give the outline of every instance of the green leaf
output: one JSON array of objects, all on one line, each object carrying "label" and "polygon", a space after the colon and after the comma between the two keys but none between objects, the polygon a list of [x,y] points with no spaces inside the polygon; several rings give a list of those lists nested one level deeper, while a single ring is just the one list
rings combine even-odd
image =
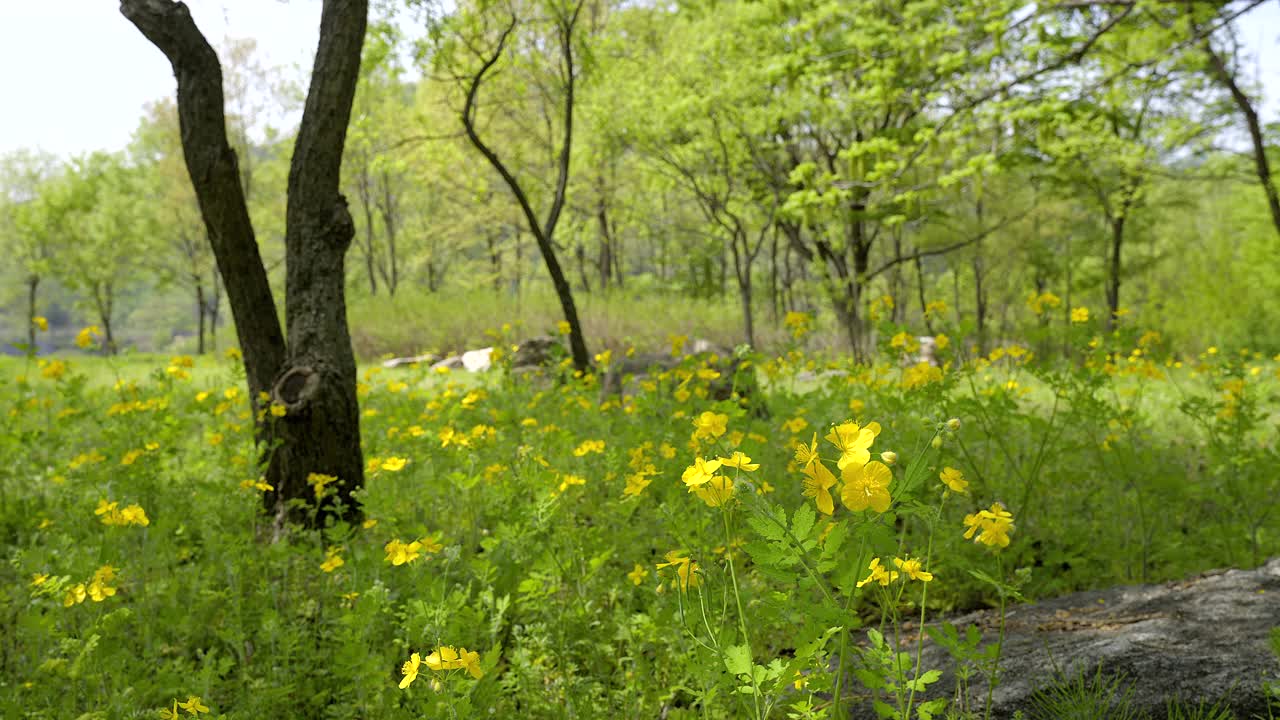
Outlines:
[{"label": "green leaf", "polygon": [[941,675],[941,671],[935,670],[929,670],[924,673],[918,678],[908,681],[904,686],[909,690],[920,691],[924,691],[928,685],[940,679]]},{"label": "green leaf", "polygon": [[726,649],[724,661],[727,669],[734,675],[745,675],[750,676],[752,667],[751,656],[748,648],[745,644],[741,645],[731,646]]},{"label": "green leaf", "polygon": [[816,518],[815,510],[807,503],[803,503],[795,512],[792,519],[792,533],[796,539],[803,542],[808,537],[814,526]]}]

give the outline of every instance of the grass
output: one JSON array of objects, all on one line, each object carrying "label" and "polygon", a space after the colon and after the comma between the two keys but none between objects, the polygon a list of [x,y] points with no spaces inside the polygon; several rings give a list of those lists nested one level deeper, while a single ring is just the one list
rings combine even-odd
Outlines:
[{"label": "grass", "polygon": [[[846,696],[866,692],[903,717],[914,717],[934,668],[920,668],[895,633],[904,618],[998,604],[1014,592],[1030,598],[1136,580],[1158,581],[1225,565],[1248,566],[1280,550],[1280,539],[1260,530],[1277,498],[1273,453],[1275,366],[1249,358],[1205,357],[1179,369],[1145,361],[1108,367],[1106,348],[1083,351],[1077,366],[1045,366],[1005,356],[921,377],[889,360],[863,367],[792,349],[756,359],[767,417],[707,396],[713,373],[692,359],[669,373],[636,382],[634,395],[604,400],[593,377],[440,376],[421,368],[361,367],[364,451],[370,465],[361,498],[365,518],[318,532],[292,528],[277,543],[261,506],[249,408],[237,364],[220,357],[197,358],[190,369],[166,356],[58,357],[70,367],[10,358],[0,364],[0,602],[0,717],[150,717],[194,695],[220,717],[534,717],[698,718],[847,716]],[[616,323],[613,337],[664,348],[670,328],[618,304],[589,322]],[[1118,687],[1107,680],[1047,691],[1045,703],[1070,703],[1069,691],[1109,698]],[[918,561],[932,582],[904,573],[865,583],[871,559],[896,572],[894,559]],[[979,543],[965,536],[965,519],[1001,503],[1013,524],[980,520]],[[688,474],[688,466],[718,457],[732,460],[705,483]],[[859,493],[881,488],[893,498],[886,512],[859,505]],[[795,453],[814,442],[830,486]],[[962,471],[965,491],[945,490],[938,476],[944,466]],[[439,325],[438,348],[473,331]],[[831,364],[846,374],[818,381],[800,375]],[[147,524],[116,522],[133,505],[145,512]],[[882,635],[876,653],[855,649],[873,629]],[[866,471],[888,449],[898,456],[891,468]],[[824,439],[835,426],[849,433],[843,447]],[[420,664],[405,690],[401,683],[415,652]],[[517,343],[528,324],[492,339]]]}]

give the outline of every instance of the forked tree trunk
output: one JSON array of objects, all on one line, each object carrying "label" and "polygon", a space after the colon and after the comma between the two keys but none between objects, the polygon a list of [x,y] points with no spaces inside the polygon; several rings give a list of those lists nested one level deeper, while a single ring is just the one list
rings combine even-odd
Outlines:
[{"label": "forked tree trunk", "polygon": [[[260,392],[286,408],[285,417],[275,418],[268,412],[256,430],[260,448],[268,457],[266,481],[275,489],[265,494],[266,507],[277,517],[321,526],[331,515],[354,519],[359,513],[351,493],[363,484],[355,365],[345,313],[344,258],[356,230],[338,186],[342,153],[353,100],[367,18],[367,0],[324,0],[313,74],[290,167],[286,225],[286,343],[251,225],[236,158],[227,140],[221,68],[216,55],[182,3],[165,0],[121,0],[121,12],[170,59],[177,82],[178,107],[184,154],[220,273],[225,284],[245,362],[251,402],[260,411]],[[317,505],[307,478],[311,472],[337,476],[337,492]]]}]

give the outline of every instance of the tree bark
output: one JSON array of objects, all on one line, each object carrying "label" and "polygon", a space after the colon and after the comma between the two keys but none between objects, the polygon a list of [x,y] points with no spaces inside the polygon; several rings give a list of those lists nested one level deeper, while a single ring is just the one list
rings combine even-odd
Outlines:
[{"label": "tree bark", "polygon": [[197,355],[204,355],[206,351],[205,339],[206,335],[206,331],[205,322],[207,313],[204,295],[204,288],[200,278],[196,275],[195,282],[195,293],[197,316],[198,339],[197,348]]},{"label": "tree bark", "polygon": [[35,322],[37,302],[37,292],[40,281],[40,276],[34,273],[28,276],[26,285],[28,289],[27,306],[28,352],[33,354],[37,354],[37,341],[36,334],[37,330]]},{"label": "tree bark", "polygon": [[1122,252],[1126,215],[1123,214],[1111,220],[1112,237],[1109,246],[1109,254],[1107,265],[1106,300],[1109,311],[1104,325],[1108,332],[1113,329],[1120,305],[1119,299],[1121,283],[1122,259]]},{"label": "tree bark", "polygon": [[1209,59],[1212,72],[1217,81],[1228,90],[1245,121],[1251,139],[1256,174],[1263,188],[1275,229],[1280,235],[1280,194],[1277,190],[1269,164],[1266,145],[1259,117],[1252,101],[1239,85],[1220,54],[1214,50],[1208,38],[1203,43],[1204,50]]},{"label": "tree bark", "polygon": [[[249,217],[236,157],[227,140],[221,67],[216,55],[182,3],[169,0],[121,0],[121,12],[168,57],[177,80],[178,107],[184,154],[221,276],[225,284],[240,341],[254,411],[262,410],[258,394],[266,393],[287,412],[281,419],[266,412],[256,431],[260,449],[268,455],[267,482],[275,488],[263,496],[267,508],[280,522],[287,519],[322,527],[332,515],[353,519],[360,514],[351,492],[363,485],[355,364],[345,312],[344,258],[356,231],[345,200],[339,192],[340,167],[367,21],[367,0],[324,0],[320,24],[320,35],[311,82],[290,167],[286,219],[286,343]],[[317,504],[306,477],[312,472],[337,476],[336,492]]]}]

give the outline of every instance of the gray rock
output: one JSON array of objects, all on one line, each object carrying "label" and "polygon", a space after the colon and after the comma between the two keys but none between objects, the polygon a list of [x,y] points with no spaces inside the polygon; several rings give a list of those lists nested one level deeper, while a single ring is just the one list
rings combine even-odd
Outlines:
[{"label": "gray rock", "polygon": [[461,355],[453,355],[440,360],[432,364],[431,369],[434,370],[442,368],[447,368],[450,370],[462,370],[465,366]]},{"label": "gray rock", "polygon": [[[1213,571],[1188,580],[1154,585],[1123,586],[1074,594],[1008,609],[1000,679],[993,696],[993,718],[1011,718],[1019,709],[1033,719],[1031,699],[1036,690],[1048,688],[1063,677],[1093,676],[1099,669],[1105,679],[1122,676],[1132,689],[1132,708],[1153,718],[1165,718],[1167,700],[1178,698],[1192,703],[1225,701],[1239,720],[1268,716],[1263,684],[1280,679],[1280,661],[1269,648],[1271,628],[1280,627],[1280,557],[1257,569]],[[926,638],[922,661],[924,669],[942,669],[944,677],[930,688],[928,698],[950,696],[954,689],[956,663],[944,649]],[[997,639],[998,611],[986,610],[951,619],[963,638],[966,626],[975,625],[983,631],[983,646]],[[971,681],[971,698],[986,698],[986,685],[980,676]]]},{"label": "gray rock", "polygon": [[553,361],[555,350],[559,343],[557,339],[547,336],[531,338],[519,344],[511,359],[511,368],[540,367],[551,365]]},{"label": "gray rock", "polygon": [[382,362],[382,367],[389,369],[404,367],[411,367],[420,364],[429,363],[433,363],[440,359],[437,355],[427,353],[423,355],[406,357],[392,358]]}]

